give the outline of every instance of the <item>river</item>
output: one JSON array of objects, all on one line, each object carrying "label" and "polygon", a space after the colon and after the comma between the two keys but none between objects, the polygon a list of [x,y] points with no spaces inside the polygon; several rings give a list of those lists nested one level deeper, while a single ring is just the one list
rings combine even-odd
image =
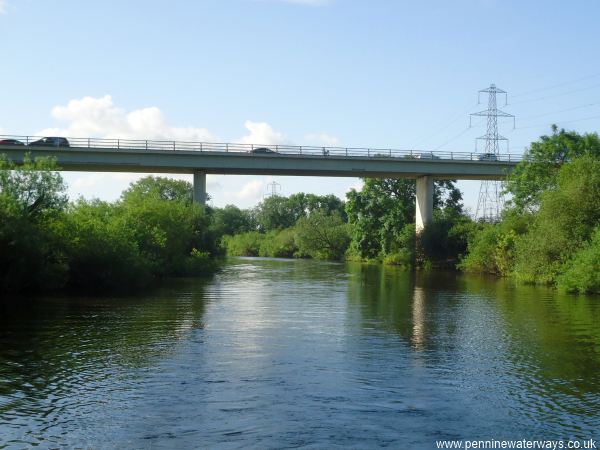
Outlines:
[{"label": "river", "polygon": [[232,258],[215,277],[205,280],[175,280],[143,296],[122,298],[43,297],[0,306],[0,448],[46,447],[111,448],[372,448],[384,446],[403,449],[434,448],[436,439],[579,439],[600,438],[600,298],[563,295],[549,289],[515,285],[508,281],[444,272],[411,272],[392,267],[297,260]]}]

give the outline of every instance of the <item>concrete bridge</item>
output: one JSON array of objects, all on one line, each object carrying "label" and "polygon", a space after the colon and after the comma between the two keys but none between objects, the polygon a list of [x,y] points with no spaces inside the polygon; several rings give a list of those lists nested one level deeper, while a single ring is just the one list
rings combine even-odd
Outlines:
[{"label": "concrete bridge", "polygon": [[166,173],[193,174],[194,184],[194,200],[201,203],[206,202],[206,174],[234,174],[398,178],[416,178],[416,225],[419,230],[432,218],[433,202],[433,180],[438,179],[502,180],[521,158],[511,154],[483,155],[478,153],[338,147],[293,146],[289,145],[264,145],[120,139],[68,138],[68,147],[63,139],[40,141],[40,137],[26,136],[0,136],[0,154],[4,154],[16,164],[21,163],[26,153],[30,153],[32,157],[45,156],[55,157],[61,171]]}]

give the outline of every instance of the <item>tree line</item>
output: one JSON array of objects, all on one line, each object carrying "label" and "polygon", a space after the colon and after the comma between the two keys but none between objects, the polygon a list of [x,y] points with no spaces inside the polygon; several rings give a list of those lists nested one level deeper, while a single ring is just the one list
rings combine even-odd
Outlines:
[{"label": "tree line", "polygon": [[0,292],[70,289],[98,291],[123,289],[134,290],[165,277],[211,273],[216,267],[215,259],[221,255],[285,257],[370,261],[414,267],[439,267],[514,277],[524,282],[550,284],[571,292],[600,292],[600,140],[597,134],[580,134],[554,128],[552,133],[531,144],[523,159],[507,178],[506,191],[510,202],[497,223],[475,222],[464,210],[461,193],[450,179],[434,183],[434,219],[419,233],[415,233],[415,181],[407,179],[365,179],[363,188],[349,191],[344,201],[332,195],[298,194],[268,197],[252,209],[206,207],[193,203],[191,183],[158,177],[146,177],[130,185],[116,202],[81,199],[68,203],[65,185],[53,161],[46,159],[27,160],[19,168],[0,158]]},{"label": "tree line", "polygon": [[215,269],[214,256],[218,254],[218,230],[214,229],[209,212],[203,207],[192,202],[190,183],[163,178],[147,177],[131,185],[116,202],[82,199],[69,203],[66,194],[66,187],[54,161],[46,158],[26,159],[22,166],[16,167],[5,159],[0,159],[0,293],[70,290],[93,292],[138,290],[164,277],[206,274]]},{"label": "tree line", "polygon": [[523,159],[507,177],[505,191],[508,201],[502,216],[494,223],[473,220],[464,210],[461,194],[453,181],[435,181],[433,219],[420,234],[415,233],[415,181],[406,179],[365,179],[362,190],[350,190],[344,202],[314,196],[309,208],[303,201],[307,194],[268,198],[247,214],[256,220],[245,230],[225,236],[223,243],[228,253],[236,255],[304,257],[374,261],[411,267],[451,267],[470,272],[509,276],[527,283],[552,285],[569,292],[600,293],[600,139],[596,133],[584,133],[561,130],[554,126],[551,134],[542,136],[527,148]]},{"label": "tree line", "polygon": [[580,134],[570,131],[560,130],[554,125],[551,135],[542,137],[531,144],[523,160],[507,179],[506,190],[512,197],[500,221],[494,224],[480,224],[469,239],[468,250],[459,267],[465,271],[490,273],[502,276],[510,276],[527,283],[552,285],[569,292],[600,293],[600,139],[597,133]]}]

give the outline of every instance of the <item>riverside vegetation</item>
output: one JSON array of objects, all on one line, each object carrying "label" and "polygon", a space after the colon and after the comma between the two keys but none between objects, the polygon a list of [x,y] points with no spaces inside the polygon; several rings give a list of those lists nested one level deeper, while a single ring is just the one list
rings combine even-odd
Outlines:
[{"label": "riverside vegetation", "polygon": [[330,197],[317,197],[303,194],[265,199],[255,210],[242,212],[249,218],[245,229],[224,238],[227,253],[237,255],[303,257],[373,261],[410,267],[452,267],[470,272],[509,276],[526,283],[552,285],[569,292],[600,293],[600,139],[596,133],[580,134],[552,127],[552,134],[532,143],[519,164],[507,179],[506,188],[509,200],[502,217],[497,223],[474,222],[463,210],[461,194],[452,181],[436,181],[434,192],[434,216],[432,221],[419,235],[415,234],[415,181],[403,179],[365,179],[363,189],[349,191],[345,204],[337,203]]},{"label": "riverside vegetation", "polygon": [[48,291],[62,289],[95,292],[122,290],[129,291],[141,288],[162,277],[200,274],[212,271],[215,265],[212,256],[218,254],[217,238],[218,230],[211,226],[210,213],[202,206],[192,203],[190,183],[162,178],[148,177],[132,184],[115,203],[80,199],[72,203],[67,202],[64,183],[52,160],[41,158],[34,161],[26,159],[23,166],[14,167],[3,158],[0,163],[0,293],[15,292]]},{"label": "riverside vegetation", "polygon": [[349,191],[345,202],[332,195],[295,194],[288,197],[271,196],[252,209],[244,210],[231,205],[219,209],[192,203],[192,186],[187,182],[149,176],[131,185],[115,203],[81,199],[68,204],[63,181],[52,160],[28,160],[17,169],[4,160],[0,161],[0,292],[63,289],[103,290],[136,289],[162,277],[210,273],[215,267],[215,257],[222,255],[315,258],[320,259],[374,261],[409,267],[439,267],[514,277],[528,283],[551,284],[569,292],[600,293],[600,140],[597,134],[579,134],[554,128],[552,133],[531,144],[522,161],[507,179],[506,187],[510,200],[499,223],[474,222],[463,210],[462,196],[452,180],[434,182],[434,218],[418,236],[415,232],[415,180],[402,179],[365,179],[363,189]]}]

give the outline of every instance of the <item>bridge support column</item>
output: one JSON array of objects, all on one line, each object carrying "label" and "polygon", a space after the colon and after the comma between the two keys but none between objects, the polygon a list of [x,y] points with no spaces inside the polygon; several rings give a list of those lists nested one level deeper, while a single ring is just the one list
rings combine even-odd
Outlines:
[{"label": "bridge support column", "polygon": [[198,203],[205,205],[207,200],[206,185],[206,173],[201,171],[194,171],[193,178],[193,202]]},{"label": "bridge support column", "polygon": [[433,195],[434,191],[433,178],[432,176],[423,176],[416,179],[416,231],[417,233],[421,232],[428,223],[432,220],[433,214]]}]

